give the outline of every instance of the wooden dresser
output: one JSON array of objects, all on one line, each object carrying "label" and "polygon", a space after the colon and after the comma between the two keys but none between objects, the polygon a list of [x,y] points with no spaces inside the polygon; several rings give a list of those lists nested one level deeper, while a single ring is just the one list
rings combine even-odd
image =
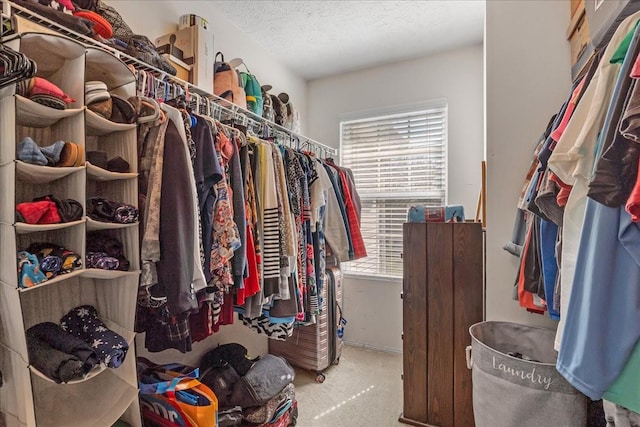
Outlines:
[{"label": "wooden dresser", "polygon": [[405,223],[403,229],[403,362],[403,379],[404,395],[403,412],[398,421],[415,426],[469,427],[474,425],[472,402],[471,372],[466,365],[465,348],[471,341],[468,330],[471,325],[483,320],[483,247],[483,233],[481,223]]}]

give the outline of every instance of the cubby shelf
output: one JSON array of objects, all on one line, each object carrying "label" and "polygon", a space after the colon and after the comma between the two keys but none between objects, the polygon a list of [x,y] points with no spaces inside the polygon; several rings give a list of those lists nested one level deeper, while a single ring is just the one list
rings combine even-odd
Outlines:
[{"label": "cubby shelf", "polygon": [[[84,82],[97,80],[104,81],[109,91],[126,99],[135,95],[135,77],[128,67],[106,50],[85,46],[65,36],[40,33],[25,33],[7,37],[2,42],[13,49],[24,53],[37,63],[37,76],[49,80],[75,100],[64,110],[57,110],[37,103],[16,93],[15,88],[3,89],[0,95],[0,201],[0,290],[0,368],[5,375],[5,384],[0,389],[0,420],[19,427],[64,426],[110,427],[120,418],[135,427],[142,426],[137,388],[134,321],[140,263],[139,258],[138,223],[118,224],[95,221],[86,215],[86,198],[97,196],[137,206],[137,175],[136,124],[118,124],[105,119],[84,106]],[[123,336],[130,346],[123,364],[114,369],[99,365],[82,378],[59,385],[29,364],[25,332],[30,327],[43,322],[59,323],[63,315],[79,305],[93,305],[108,328]],[[72,251],[82,258],[82,267],[29,288],[18,287],[17,252],[37,242],[48,242]],[[83,218],[71,222],[51,224],[29,224],[16,221],[15,205],[48,195],[78,201],[83,209]],[[75,167],[39,166],[18,159],[16,145],[26,137],[32,138],[38,146],[44,147],[59,141],[76,143],[82,161]],[[129,271],[114,271],[86,268],[87,236],[94,231],[102,231],[120,240],[130,265]],[[129,173],[111,172],[86,162],[86,152],[93,150],[104,151],[110,159],[119,156],[132,166]]]}]

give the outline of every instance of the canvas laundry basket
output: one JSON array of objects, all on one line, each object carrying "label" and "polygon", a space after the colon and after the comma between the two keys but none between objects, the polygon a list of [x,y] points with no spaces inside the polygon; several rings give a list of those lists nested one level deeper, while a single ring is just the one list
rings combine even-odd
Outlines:
[{"label": "canvas laundry basket", "polygon": [[555,332],[548,329],[527,326],[508,322],[488,321],[475,324],[469,328],[472,339],[471,354],[466,356],[472,371],[473,407],[476,427],[537,427],[541,426],[582,427],[586,426],[587,398],[568,383],[556,369],[557,354],[553,346]]}]

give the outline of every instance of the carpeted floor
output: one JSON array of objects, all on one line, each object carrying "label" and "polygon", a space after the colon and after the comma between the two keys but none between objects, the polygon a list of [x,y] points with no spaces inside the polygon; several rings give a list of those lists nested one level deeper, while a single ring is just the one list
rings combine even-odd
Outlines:
[{"label": "carpeted floor", "polygon": [[403,393],[401,376],[402,372],[402,355],[369,350],[357,347],[345,346],[339,364],[331,367],[325,371],[326,380],[320,384],[316,382],[316,376],[314,372],[297,369],[295,382],[299,413],[297,427],[393,427],[406,425],[397,422],[398,417],[402,411]]}]

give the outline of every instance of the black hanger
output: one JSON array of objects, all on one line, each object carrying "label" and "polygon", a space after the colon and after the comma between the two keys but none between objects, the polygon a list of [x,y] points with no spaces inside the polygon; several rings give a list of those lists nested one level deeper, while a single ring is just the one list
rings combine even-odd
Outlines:
[{"label": "black hanger", "polygon": [[0,45],[0,87],[5,87],[9,85],[32,77],[36,74],[37,66],[35,62],[22,53],[16,51],[4,45]]}]

